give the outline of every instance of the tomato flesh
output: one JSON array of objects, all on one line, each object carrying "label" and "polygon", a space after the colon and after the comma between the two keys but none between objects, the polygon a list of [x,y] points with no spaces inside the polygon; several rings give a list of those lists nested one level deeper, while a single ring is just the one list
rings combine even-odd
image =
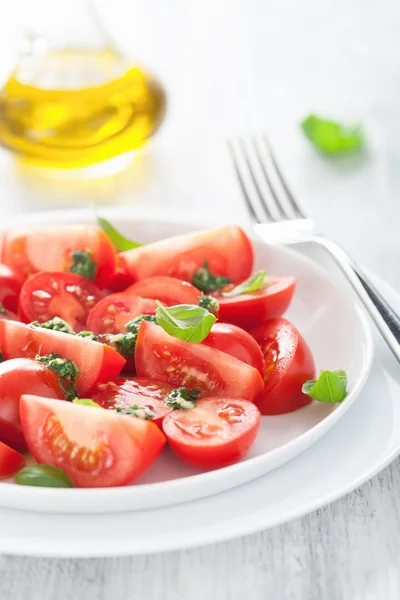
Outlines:
[{"label": "tomato flesh", "polygon": [[214,397],[199,400],[194,409],[174,411],[165,417],[163,424],[163,430],[172,449],[181,459],[192,466],[204,469],[213,469],[226,466],[242,459],[249,451],[256,438],[260,422],[260,412],[253,403],[239,399]]},{"label": "tomato flesh", "polygon": [[220,321],[228,322],[246,329],[253,327],[259,324],[263,321],[281,316],[288,308],[292,299],[295,288],[296,281],[294,277],[288,276],[282,277],[268,277],[265,284],[257,291],[250,293],[245,293],[237,296],[227,297],[222,295],[222,291],[228,291],[234,286],[227,286],[222,290],[212,293],[217,299],[220,307],[219,314]]},{"label": "tomato flesh", "polygon": [[241,361],[257,369],[263,377],[264,371],[264,358],[260,348],[255,339],[246,331],[234,325],[226,323],[215,323],[211,329],[209,334],[202,343],[227,353]]},{"label": "tomato flesh", "polygon": [[251,242],[242,229],[236,226],[226,226],[182,235],[147,244],[139,248],[121,253],[126,268],[135,281],[158,275],[165,275],[189,281],[206,260],[209,268],[213,274],[226,276],[234,283],[244,280],[250,275],[253,264],[253,250]]},{"label": "tomato flesh", "polygon": [[144,321],[140,325],[135,352],[135,363],[137,375],[141,377],[148,377],[166,382],[176,388],[181,386],[191,389],[199,389],[203,395],[224,396],[236,398],[244,398],[252,401],[263,388],[262,378],[256,369],[221,351],[202,344],[197,344],[183,341],[168,335],[159,325]]},{"label": "tomato flesh", "polygon": [[87,322],[87,328],[97,334],[114,334],[126,332],[125,324],[132,319],[143,314],[150,315],[155,314],[157,307],[155,300],[132,295],[125,293],[112,294],[104,298],[90,311]]},{"label": "tomato flesh", "polygon": [[25,460],[24,456],[19,453],[2,442],[0,442],[0,478],[10,477],[16,474],[19,470],[23,468],[25,464]]},{"label": "tomato flesh", "polygon": [[14,270],[22,281],[31,275],[40,271],[53,272],[69,272],[73,262],[71,256],[72,251],[81,251],[90,252],[97,267],[94,283],[101,288],[106,287],[113,277],[116,269],[117,261],[116,252],[108,236],[99,227],[86,225],[64,225],[60,226],[39,227],[13,230],[4,233],[1,256],[2,262]]},{"label": "tomato flesh", "polygon": [[79,375],[75,383],[77,390],[81,396],[88,393],[93,386],[100,381],[108,381],[117,377],[125,364],[125,359],[110,347],[95,341],[56,331],[32,327],[24,324],[11,321],[0,321],[0,347],[6,360],[19,357],[34,358],[38,354],[43,356],[53,352],[59,354],[64,358],[74,361],[79,369]]},{"label": "tomato flesh", "polygon": [[12,311],[14,314],[18,309],[18,300],[21,287],[21,284],[16,274],[7,266],[3,264],[0,264],[0,304],[2,304],[6,310]]},{"label": "tomato flesh", "polygon": [[161,427],[163,419],[172,410],[164,402],[169,393],[174,387],[163,382],[147,378],[132,377],[98,384],[91,394],[92,400],[104,408],[113,410],[117,407],[122,408],[128,408],[135,405],[146,410],[152,417],[152,422]]},{"label": "tomato flesh", "polygon": [[112,487],[126,485],[134,481],[153,464],[159,455],[165,443],[165,437],[159,428],[152,422],[106,410],[102,410],[66,402],[57,402],[32,395],[23,395],[21,399],[21,419],[23,431],[30,451],[37,462],[49,464],[62,469],[78,487]]},{"label": "tomato flesh", "polygon": [[77,332],[86,328],[86,323],[89,312],[101,299],[102,295],[98,287],[82,276],[70,273],[39,273],[30,277],[22,286],[19,305],[19,313],[22,320],[28,323],[34,321],[42,323],[58,316],[64,320]]},{"label": "tomato flesh", "polygon": [[307,344],[294,325],[284,318],[277,318],[264,323],[250,332],[260,345],[265,361],[264,380],[265,388],[254,400],[263,415],[277,415],[294,411],[310,403],[312,398],[302,393],[302,384],[309,379],[314,379],[315,373],[315,366],[313,357]]},{"label": "tomato flesh", "polygon": [[132,285],[125,292],[131,294],[143,297],[157,299],[167,306],[171,306],[181,304],[187,304],[198,305],[203,294],[190,283],[173,277],[163,276],[155,276],[147,278]]}]

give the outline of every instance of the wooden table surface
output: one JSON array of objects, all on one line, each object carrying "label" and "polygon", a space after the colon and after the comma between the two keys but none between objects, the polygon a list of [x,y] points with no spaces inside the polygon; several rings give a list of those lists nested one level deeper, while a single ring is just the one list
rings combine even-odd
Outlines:
[{"label": "wooden table surface", "polygon": [[[400,290],[399,250],[400,202],[400,4],[394,0],[247,0],[204,0],[200,4],[183,0],[132,2],[102,0],[99,4],[104,18],[123,47],[158,73],[169,92],[169,116],[155,145],[122,173],[98,180],[61,181],[18,167],[6,153],[0,155],[0,203],[3,214],[87,204],[92,201],[108,204],[141,204],[220,213],[241,220],[245,214],[227,156],[223,139],[240,133],[269,132],[295,193],[325,231],[335,237],[354,257]],[[374,599],[397,600],[400,596],[400,464],[398,460],[361,488],[329,506],[293,522],[237,540],[199,549],[152,556],[119,559],[67,560],[0,557],[0,598],[7,600],[172,600],[296,599],[309,600]],[[368,150],[362,160],[326,160],[314,153],[300,133],[298,123],[310,111],[364,124],[368,139]]]}]

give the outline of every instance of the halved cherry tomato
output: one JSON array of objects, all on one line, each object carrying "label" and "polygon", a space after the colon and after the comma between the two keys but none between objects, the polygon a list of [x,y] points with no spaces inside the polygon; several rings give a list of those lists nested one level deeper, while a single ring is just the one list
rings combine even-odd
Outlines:
[{"label": "halved cherry tomato", "polygon": [[291,412],[310,403],[312,398],[302,393],[301,389],[304,382],[310,379],[314,379],[315,369],[313,357],[307,343],[292,323],[283,318],[277,318],[266,322],[250,332],[258,342],[264,355],[265,363],[264,377],[265,389],[256,397],[255,402],[263,415],[276,415]]},{"label": "halved cherry tomato", "polygon": [[38,354],[42,356],[52,353],[60,354],[64,358],[75,362],[79,370],[79,375],[75,383],[78,391],[81,396],[85,394],[99,381],[106,381],[114,379],[118,376],[125,363],[125,359],[109,346],[92,340],[52,330],[37,328],[12,321],[2,320],[0,324],[0,347],[6,360],[13,358],[34,358]]},{"label": "halved cherry tomato", "polygon": [[0,302],[4,307],[6,309],[15,313],[18,309],[18,300],[21,284],[16,274],[7,266],[3,264],[0,264]]},{"label": "halved cherry tomato", "polygon": [[102,299],[90,312],[87,321],[87,329],[96,333],[113,334],[126,332],[125,325],[129,320],[144,314],[151,315],[155,314],[157,307],[154,299],[143,298],[125,293],[112,294]]},{"label": "halved cherry tomato", "polygon": [[30,359],[22,358],[8,360],[0,364],[0,440],[15,449],[22,452],[27,449],[20,422],[19,411],[20,398],[22,394],[29,393],[55,399],[64,399],[64,394],[60,386],[59,379],[55,373],[44,365]]},{"label": "halved cherry tomato", "polygon": [[139,280],[156,275],[166,275],[190,281],[197,270],[207,261],[210,271],[216,275],[223,275],[231,279],[235,283],[242,281],[250,275],[253,264],[253,249],[250,240],[241,228],[232,225],[218,228],[205,230],[170,238],[147,244],[139,248],[121,253],[127,270],[135,280]]},{"label": "halved cherry tomato", "polygon": [[126,270],[123,259],[120,255],[117,255],[117,267],[114,275],[112,279],[108,284],[108,288],[111,292],[115,293],[125,291],[133,283],[133,279]]},{"label": "halved cherry tomato", "polygon": [[260,422],[260,412],[254,404],[245,400],[221,397],[210,397],[198,401],[194,409],[173,411],[163,420],[163,430],[172,449],[181,459],[192,466],[207,469],[213,469],[223,467],[238,461],[246,455],[254,442],[257,434]]},{"label": "halved cherry tomato", "polygon": [[90,251],[97,268],[94,283],[101,288],[106,287],[113,277],[116,269],[116,252],[108,236],[99,227],[87,225],[62,225],[58,226],[45,226],[22,229],[16,229],[6,232],[3,237],[1,261],[14,270],[22,280],[39,271],[56,272],[69,272],[73,262],[71,256],[72,251]]},{"label": "halved cherry tomato", "polygon": [[233,357],[219,350],[204,345],[182,341],[169,335],[159,326],[149,322],[143,321],[140,326],[135,351],[135,363],[137,375],[141,377],[148,377],[166,382],[176,388],[182,386],[191,389],[199,389],[203,395],[224,396],[235,398],[242,398],[252,401],[263,388],[262,378],[256,369]]},{"label": "halved cherry tomato", "polygon": [[257,369],[263,377],[264,371],[264,359],[260,348],[256,341],[249,333],[237,326],[226,323],[217,323],[212,326],[210,333],[202,343],[222,351]]},{"label": "halved cherry tomato", "polygon": [[125,378],[114,381],[97,384],[91,395],[92,400],[101,406],[106,409],[124,408],[128,408],[135,405],[146,410],[152,417],[152,422],[160,426],[164,417],[172,411],[164,402],[169,392],[173,390],[173,386],[167,384],[153,379],[136,377],[134,378]]},{"label": "halved cherry tomato", "polygon": [[200,291],[187,281],[167,276],[153,276],[140,281],[130,286],[125,293],[133,294],[147,298],[157,299],[167,306],[171,306],[181,304],[187,304],[198,305],[202,295]]},{"label": "halved cherry tomato", "polygon": [[21,469],[25,466],[25,460],[24,456],[19,453],[5,444],[0,441],[0,478],[10,477],[17,473]]},{"label": "halved cherry tomato", "polygon": [[19,313],[23,321],[27,322],[38,321],[42,323],[57,316],[65,320],[77,333],[85,328],[89,312],[103,296],[95,284],[79,275],[70,273],[57,273],[43,272],[32,276],[23,284],[20,295],[19,308]]},{"label": "halved cherry tomato", "polygon": [[263,321],[281,316],[287,309],[293,296],[296,282],[295,278],[290,276],[284,276],[280,277],[268,277],[264,285],[257,291],[232,297],[226,297],[222,295],[221,291],[229,291],[233,286],[227,286],[222,290],[212,293],[217,299],[220,307],[219,314],[219,319],[222,321],[232,323],[246,329],[253,327],[259,324]]},{"label": "halved cherry tomato", "polygon": [[23,431],[30,451],[38,463],[49,464],[62,469],[78,487],[109,487],[126,485],[132,482],[151,466],[159,455],[165,443],[165,436],[153,422],[134,417],[121,415],[112,411],[98,409],[66,402],[57,402],[32,395],[23,395],[21,399],[21,419]]}]

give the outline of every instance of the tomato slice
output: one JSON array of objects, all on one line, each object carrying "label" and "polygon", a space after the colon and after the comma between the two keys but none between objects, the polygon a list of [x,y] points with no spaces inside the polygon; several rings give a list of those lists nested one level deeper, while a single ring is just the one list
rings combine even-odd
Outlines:
[{"label": "tomato slice", "polygon": [[138,295],[143,297],[157,299],[167,306],[171,306],[181,304],[185,304],[198,305],[203,294],[190,283],[173,277],[163,276],[155,276],[147,278],[132,285],[126,291],[126,293]]},{"label": "tomato slice", "polygon": [[38,321],[42,323],[57,316],[65,320],[77,332],[86,328],[86,323],[89,312],[103,296],[95,284],[79,275],[70,273],[49,273],[44,272],[31,276],[22,286],[19,305],[19,313],[23,321],[27,322]]},{"label": "tomato slice", "polygon": [[0,441],[0,478],[10,477],[16,474],[19,470],[23,468],[25,464],[25,458],[19,453],[5,444]]},{"label": "tomato slice", "polygon": [[59,226],[45,226],[22,229],[14,229],[5,233],[3,237],[2,254],[2,262],[14,270],[22,280],[39,271],[56,272],[69,272],[72,263],[71,252],[76,251],[90,251],[97,268],[94,283],[101,288],[106,287],[113,277],[116,269],[116,252],[107,235],[99,227],[88,225],[61,225]]},{"label": "tomato slice", "polygon": [[151,315],[155,314],[157,307],[155,300],[132,295],[125,293],[112,294],[104,298],[90,311],[87,322],[87,328],[97,334],[103,333],[110,334],[122,333],[126,331],[125,324],[130,320],[136,317],[144,314]]},{"label": "tomato slice", "polygon": [[23,395],[21,399],[21,419],[23,431],[30,451],[38,463],[49,464],[62,469],[78,487],[111,487],[129,484],[136,479],[153,464],[159,455],[165,443],[165,437],[158,427],[150,421],[123,415],[111,411],[65,402],[59,402],[30,395]]},{"label": "tomato slice", "polygon": [[18,451],[24,452],[27,448],[23,434],[19,414],[20,396],[25,393],[31,393],[54,399],[65,399],[57,375],[53,371],[33,360],[21,358],[6,361],[0,364],[0,440]]},{"label": "tomato slice", "polygon": [[264,323],[257,328],[250,331],[260,345],[265,361],[264,379],[265,388],[254,400],[263,415],[276,415],[291,412],[310,403],[312,398],[302,393],[301,389],[304,382],[310,379],[314,379],[315,373],[315,366],[312,354],[306,342],[294,325],[284,318],[277,318]]},{"label": "tomato slice", "polygon": [[174,387],[163,382],[147,378],[133,377],[135,378],[125,378],[104,383],[98,383],[91,395],[92,400],[97,403],[105,409],[128,408],[135,405],[146,410],[153,417],[151,421],[161,427],[163,419],[172,410],[163,402],[169,393]]},{"label": "tomato slice", "polygon": [[140,326],[135,351],[135,363],[137,375],[141,377],[148,377],[166,382],[176,388],[182,386],[191,389],[199,389],[203,395],[224,396],[235,398],[243,398],[252,401],[263,388],[262,378],[256,369],[233,357],[219,350],[204,345],[182,341],[169,335],[159,326],[149,322],[143,321]]},{"label": "tomato slice", "polygon": [[17,312],[18,308],[18,299],[21,287],[21,284],[16,274],[7,266],[3,264],[0,264],[0,304],[2,304],[7,311]]},{"label": "tomato slice", "polygon": [[124,263],[121,256],[117,254],[117,267],[114,275],[112,279],[107,286],[110,291],[115,293],[124,291],[133,283],[133,279],[126,270]]},{"label": "tomato slice", "polygon": [[255,339],[247,332],[241,328],[227,323],[217,323],[212,326],[210,333],[202,343],[231,355],[258,370],[263,377],[264,372],[264,358],[260,348]]},{"label": "tomato slice", "polygon": [[236,226],[226,226],[218,228],[200,231],[166,239],[121,253],[127,270],[135,280],[140,280],[157,275],[166,275],[189,281],[206,260],[209,268],[213,274],[226,276],[236,283],[245,279],[250,275],[253,264],[253,250],[251,242],[242,229]]},{"label": "tomato slice", "polygon": [[[294,277],[288,276],[280,277],[268,277],[262,287],[258,290],[251,293],[247,293],[232,297],[226,297],[222,295],[220,290],[211,294],[216,297],[220,305],[219,318],[222,321],[231,323],[247,329],[255,326],[259,324],[263,321],[281,316],[287,309],[292,299],[295,288],[296,281]],[[226,286],[223,291],[228,291],[234,286]]]},{"label": "tomato slice", "polygon": [[260,422],[260,412],[254,404],[245,400],[220,397],[210,397],[198,401],[195,408],[190,410],[176,410],[167,415],[163,422],[163,430],[172,449],[181,459],[192,466],[204,469],[213,469],[223,467],[238,461],[247,454],[256,438]]},{"label": "tomato slice", "polygon": [[52,330],[32,327],[21,323],[2,320],[0,324],[0,347],[6,360],[19,357],[34,358],[38,353],[42,356],[53,352],[59,354],[64,358],[75,362],[79,369],[79,376],[75,383],[78,391],[81,396],[87,393],[98,382],[114,379],[118,376],[125,363],[125,359],[109,346],[95,341]]}]

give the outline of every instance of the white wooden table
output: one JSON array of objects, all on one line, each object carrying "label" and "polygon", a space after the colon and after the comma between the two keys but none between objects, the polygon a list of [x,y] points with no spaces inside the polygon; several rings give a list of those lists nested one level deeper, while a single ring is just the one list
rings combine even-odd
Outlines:
[{"label": "white wooden table", "polygon": [[[395,0],[212,0],[196,3],[183,0],[135,2],[101,0],[102,13],[123,46],[159,73],[169,92],[170,110],[165,127],[153,149],[135,162],[128,171],[99,181],[59,182],[40,178],[15,166],[6,153],[0,156],[0,204],[2,214],[99,202],[171,206],[217,212],[239,220],[245,215],[224,147],[224,137],[239,133],[269,131],[296,194],[326,232],[332,234],[361,262],[400,289],[399,251],[400,205],[400,4]],[[242,539],[200,549],[148,557],[95,560],[58,560],[0,557],[0,597],[5,600],[134,600],[267,599],[341,600],[398,599],[400,595],[400,464],[398,460],[360,489],[329,506],[294,522]],[[312,151],[299,133],[298,121],[311,111],[363,122],[369,138],[368,155],[361,163],[323,160]]]}]

